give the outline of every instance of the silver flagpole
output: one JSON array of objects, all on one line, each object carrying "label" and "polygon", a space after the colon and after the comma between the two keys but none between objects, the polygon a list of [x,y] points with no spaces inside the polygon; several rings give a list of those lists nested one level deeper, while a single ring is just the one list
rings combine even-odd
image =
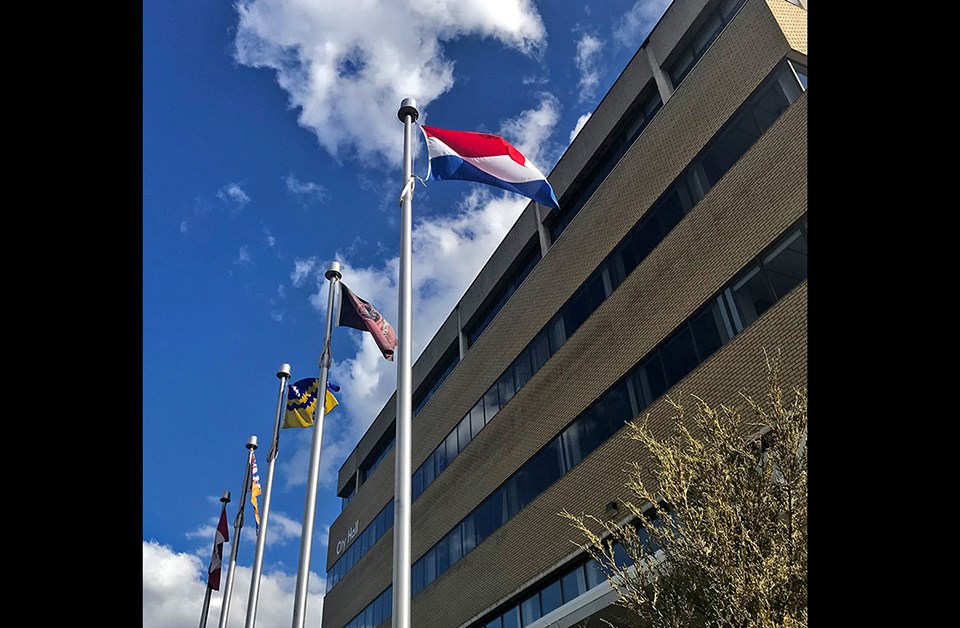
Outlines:
[{"label": "silver flagpole", "polygon": [[248,453],[243,486],[237,514],[234,523],[234,536],[232,542],[229,569],[227,573],[226,588],[223,598],[223,602],[218,627],[226,628],[234,583],[234,573],[236,566],[238,545],[243,522],[244,509],[247,493],[250,483],[252,462],[258,439],[256,435],[251,435],[246,446]]},{"label": "silver flagpole", "polygon": [[268,464],[263,496],[263,501],[260,511],[260,524],[258,530],[256,548],[245,622],[245,628],[251,628],[255,625],[263,557],[267,528],[275,462],[278,452],[279,437],[283,416],[286,389],[286,382],[290,376],[290,364],[283,363],[276,375],[281,380],[273,436],[270,449],[267,456]]},{"label": "silver flagpole", "polygon": [[[206,590],[201,617],[200,619],[199,628],[205,628],[206,626],[211,595],[212,590],[209,584],[209,568]],[[223,493],[220,500],[222,504],[221,517],[222,517],[226,507],[226,504],[230,502],[230,491],[228,490]],[[213,551],[216,552],[216,533],[215,531],[214,547]],[[222,562],[220,568],[222,573]]]},{"label": "silver flagpole", "polygon": [[413,123],[420,117],[414,98],[404,98],[397,115],[404,125],[403,176],[404,194],[402,198],[400,269],[397,398],[394,516],[393,601],[392,628],[410,628],[411,566],[411,476],[412,350],[412,263],[411,259],[412,203],[413,185],[410,185],[412,176],[412,147]]},{"label": "silver flagpole", "polygon": [[303,628],[305,624],[306,604],[317,488],[318,484],[321,455],[322,437],[328,374],[332,361],[330,348],[333,316],[334,295],[341,277],[339,262],[331,262],[324,276],[330,281],[329,286],[324,345],[319,362],[320,377],[311,453],[299,558],[292,626],[296,628]]}]

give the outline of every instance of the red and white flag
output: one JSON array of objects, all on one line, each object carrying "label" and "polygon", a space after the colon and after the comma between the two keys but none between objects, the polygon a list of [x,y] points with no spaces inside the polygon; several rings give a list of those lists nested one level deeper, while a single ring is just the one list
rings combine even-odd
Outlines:
[{"label": "red and white flag", "polygon": [[216,533],[212,556],[208,572],[208,586],[213,590],[219,591],[220,580],[222,561],[222,547],[224,543],[229,540],[228,533],[228,527],[225,508],[221,512],[220,520],[217,528]]}]

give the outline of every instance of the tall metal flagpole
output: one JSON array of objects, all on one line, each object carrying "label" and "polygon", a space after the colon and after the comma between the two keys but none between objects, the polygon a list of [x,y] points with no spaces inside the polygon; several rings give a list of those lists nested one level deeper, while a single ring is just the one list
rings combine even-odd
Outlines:
[{"label": "tall metal flagpole", "polygon": [[[206,626],[212,589],[209,584],[209,572],[208,575],[208,579],[199,626],[199,628],[205,628]],[[230,491],[226,490],[222,495],[220,499],[222,506],[221,517],[226,509],[226,504],[230,502]],[[216,534],[215,532],[214,553],[216,550]]]},{"label": "tall metal flagpole", "polygon": [[279,435],[283,419],[284,406],[287,387],[286,382],[290,377],[290,364],[283,363],[276,374],[281,381],[280,386],[275,422],[271,446],[267,456],[268,464],[263,497],[263,503],[260,509],[260,523],[257,536],[257,541],[245,622],[245,628],[254,628],[256,619],[263,557],[271,497],[275,463],[278,452]]},{"label": "tall metal flagpole", "polygon": [[317,406],[315,418],[303,523],[302,527],[301,540],[292,624],[293,628],[303,628],[305,624],[306,604],[317,488],[319,479],[323,425],[328,374],[332,361],[330,350],[334,296],[338,283],[342,277],[339,262],[331,262],[324,276],[330,281],[329,286],[324,345],[319,362],[320,372]]},{"label": "tall metal flagpole", "polygon": [[236,567],[238,544],[242,527],[245,502],[251,479],[251,470],[254,453],[258,439],[256,435],[251,435],[245,447],[248,449],[247,461],[242,492],[237,513],[234,524],[234,535],[231,546],[230,565],[227,574],[226,589],[224,593],[222,608],[219,620],[218,628],[226,628],[234,582],[234,572]]},{"label": "tall metal flagpole", "polygon": [[392,628],[410,628],[411,564],[411,482],[412,360],[412,263],[411,259],[412,205],[412,148],[413,124],[420,115],[414,98],[404,98],[397,115],[404,125],[403,174],[404,192],[402,198],[400,268],[397,399],[394,518],[393,596]]}]

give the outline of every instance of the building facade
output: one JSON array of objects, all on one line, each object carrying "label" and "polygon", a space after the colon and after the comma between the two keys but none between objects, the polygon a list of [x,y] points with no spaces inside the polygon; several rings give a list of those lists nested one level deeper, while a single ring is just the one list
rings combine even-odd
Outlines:
[{"label": "building facade", "polygon": [[[640,445],[623,437],[625,421],[650,413],[652,426],[667,429],[671,412],[664,396],[693,392],[715,403],[736,404],[739,392],[764,393],[763,349],[781,349],[785,385],[807,385],[807,13],[805,0],[674,0],[548,177],[560,201],[561,211],[530,203],[413,366],[411,620],[415,628],[497,628],[598,625],[601,617],[616,622],[615,596],[596,564],[573,545],[578,533],[558,514],[562,509],[610,518],[608,504],[630,499],[623,485],[626,463],[642,455]],[[340,469],[337,491],[345,503],[329,534],[323,628],[371,628],[390,625],[392,590],[395,399],[393,395]]]}]

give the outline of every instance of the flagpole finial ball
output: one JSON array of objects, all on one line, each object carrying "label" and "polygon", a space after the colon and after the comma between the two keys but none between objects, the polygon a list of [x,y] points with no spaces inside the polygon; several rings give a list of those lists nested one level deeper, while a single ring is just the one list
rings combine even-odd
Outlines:
[{"label": "flagpole finial ball", "polygon": [[411,118],[411,122],[416,122],[419,116],[416,100],[412,98],[405,98],[401,103],[398,113],[398,117],[401,122],[405,122],[405,118],[408,114]]},{"label": "flagpole finial ball", "polygon": [[231,500],[231,494],[229,490],[227,490],[226,492],[225,490],[220,500],[221,502],[225,504],[230,502]]},{"label": "flagpole finial ball", "polygon": [[289,379],[291,372],[291,368],[289,364],[283,363],[278,370],[277,377],[281,379]]},{"label": "flagpole finial ball", "polygon": [[324,276],[329,280],[338,279],[338,280],[342,278],[342,275],[340,271],[340,263],[335,261],[331,262]]},{"label": "flagpole finial ball", "polygon": [[255,435],[251,435],[246,446],[246,448],[255,450],[258,446],[258,437]]}]

